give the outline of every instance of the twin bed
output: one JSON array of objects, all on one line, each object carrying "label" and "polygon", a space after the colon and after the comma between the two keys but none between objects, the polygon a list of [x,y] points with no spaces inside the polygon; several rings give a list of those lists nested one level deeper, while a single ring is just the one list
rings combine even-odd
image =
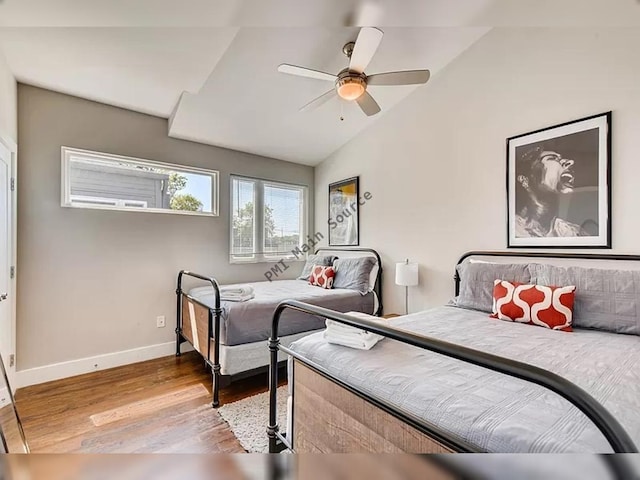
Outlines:
[{"label": "twin bed", "polygon": [[[341,312],[354,311],[378,315],[382,313],[381,290],[382,268],[380,257],[376,251],[364,248],[345,249],[323,248],[316,251],[315,255],[331,255],[339,258],[368,257],[375,259],[369,277],[369,289],[365,292],[344,288],[326,289],[310,285],[307,281],[298,279],[266,281],[243,284],[252,287],[256,297],[244,302],[221,301],[221,287],[214,278],[187,271],[181,271],[178,276],[176,293],[177,300],[176,355],[181,356],[181,343],[188,342],[202,356],[213,372],[213,407],[219,406],[219,392],[227,383],[268,370],[269,360],[267,343],[271,330],[272,315],[278,304],[286,300],[293,299]],[[311,316],[305,313],[291,311],[283,316],[283,325],[280,332],[282,345],[286,345],[324,327],[324,318]],[[206,282],[206,286],[200,286],[184,291],[184,281],[187,277]],[[284,353],[278,356],[279,363],[287,360]]]},{"label": "twin bed", "polygon": [[[452,452],[637,452],[640,436],[640,256],[583,254],[494,252],[480,252],[464,255],[456,270],[456,296],[450,305],[388,320],[388,326],[295,301],[282,302],[274,314],[269,350],[271,355],[269,440],[271,453],[287,448],[296,452],[412,452],[429,453]],[[577,286],[573,329],[571,333],[489,318],[486,305],[492,300],[490,290],[497,275],[528,276],[512,279],[547,285],[570,281]],[[311,334],[284,348],[278,340],[280,328],[286,325],[285,313],[292,311],[323,317],[388,337],[366,352],[327,343],[320,334]],[[289,419],[286,433],[281,432],[277,422],[276,389],[278,381],[277,361],[282,352],[289,354]]]}]

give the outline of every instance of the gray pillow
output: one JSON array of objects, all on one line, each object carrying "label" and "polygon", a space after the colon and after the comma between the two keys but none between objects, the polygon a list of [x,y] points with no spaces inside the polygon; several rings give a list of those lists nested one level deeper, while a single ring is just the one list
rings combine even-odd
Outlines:
[{"label": "gray pillow", "polygon": [[331,266],[333,262],[337,257],[334,255],[309,255],[304,266],[301,275],[296,279],[308,281],[310,276],[313,265],[327,266]]},{"label": "gray pillow", "polygon": [[494,281],[497,279],[504,280],[528,284],[532,279],[527,264],[506,264],[482,262],[471,262],[467,261],[457,266],[457,271],[460,278],[460,290],[457,299],[457,306],[464,308],[492,313]]},{"label": "gray pillow", "polygon": [[371,272],[376,263],[376,259],[372,257],[369,256],[365,257],[343,258],[336,259],[333,263],[335,274],[333,288],[339,288],[356,290],[362,294],[366,294],[370,288],[369,281]]},{"label": "gray pillow", "polygon": [[640,271],[632,271],[578,267],[566,267],[538,264],[531,264],[532,280],[537,284],[555,286],[576,285],[574,308],[573,326],[579,328],[587,328],[629,334],[640,335]]}]

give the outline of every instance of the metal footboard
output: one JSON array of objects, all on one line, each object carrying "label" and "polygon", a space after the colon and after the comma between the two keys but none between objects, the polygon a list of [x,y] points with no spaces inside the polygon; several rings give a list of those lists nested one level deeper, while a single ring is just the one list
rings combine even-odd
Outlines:
[{"label": "metal footboard", "polygon": [[[219,406],[220,378],[221,373],[219,340],[220,334],[221,311],[220,300],[220,290],[219,285],[216,279],[198,274],[190,271],[183,270],[178,273],[176,293],[177,299],[176,332],[176,356],[181,356],[181,351],[180,346],[185,341],[191,344],[197,352],[204,356],[204,355],[190,340],[183,335],[182,303],[184,298],[208,310],[207,341],[207,347],[205,362],[211,367],[213,375],[212,394],[212,406],[215,408]],[[182,280],[184,276],[192,277],[210,283],[213,288],[215,295],[215,299],[214,308],[209,307],[198,300],[182,291]],[[211,360],[211,344],[213,340],[214,345],[213,360]]]},{"label": "metal footboard", "polygon": [[331,310],[297,301],[289,300],[279,304],[273,315],[271,336],[269,340],[270,359],[269,398],[269,422],[267,429],[269,440],[269,452],[275,453],[285,448],[292,448],[291,444],[279,430],[277,419],[276,391],[278,384],[277,356],[279,350],[286,352],[335,383],[342,385],[354,393],[421,431],[441,441],[456,451],[474,451],[473,447],[426,423],[420,419],[411,417],[384,401],[371,397],[365,393],[330,376],[326,371],[287,348],[280,346],[278,331],[280,318],[284,310],[289,309],[330,319],[340,323],[372,332],[397,341],[524,380],[544,387],[563,397],[584,413],[602,433],[616,453],[637,453],[638,449],[623,427],[602,405],[583,389],[556,374],[534,366],[469,348],[395,329],[367,320],[353,317]]}]

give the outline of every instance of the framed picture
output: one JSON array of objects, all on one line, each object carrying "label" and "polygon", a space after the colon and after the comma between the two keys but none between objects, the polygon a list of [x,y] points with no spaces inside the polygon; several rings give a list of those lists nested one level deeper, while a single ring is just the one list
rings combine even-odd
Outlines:
[{"label": "framed picture", "polygon": [[353,177],[329,185],[329,246],[348,246],[359,245],[359,177]]},{"label": "framed picture", "polygon": [[509,138],[507,145],[508,247],[583,248],[611,248],[611,192],[610,188],[611,170],[611,112],[601,114]]}]

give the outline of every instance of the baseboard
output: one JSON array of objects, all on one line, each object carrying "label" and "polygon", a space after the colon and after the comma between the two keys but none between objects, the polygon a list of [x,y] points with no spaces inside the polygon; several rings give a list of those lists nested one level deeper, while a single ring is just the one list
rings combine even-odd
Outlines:
[{"label": "baseboard", "polygon": [[[16,388],[20,388],[79,375],[158,358],[175,355],[175,341],[144,347],[74,360],[23,370],[17,371],[15,376]],[[193,350],[192,346],[186,343],[181,346],[182,353]]]}]

